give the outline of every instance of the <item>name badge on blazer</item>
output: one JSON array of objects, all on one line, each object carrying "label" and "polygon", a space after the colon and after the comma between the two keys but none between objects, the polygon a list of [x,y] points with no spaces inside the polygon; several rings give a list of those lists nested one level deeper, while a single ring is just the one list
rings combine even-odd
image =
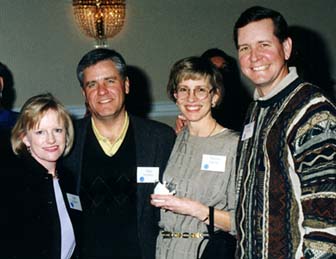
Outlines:
[{"label": "name badge on blazer", "polygon": [[73,209],[77,210],[82,211],[82,208],[79,196],[78,195],[74,195],[69,193],[66,193],[68,199],[69,205],[70,208]]},{"label": "name badge on blazer", "polygon": [[154,183],[159,181],[159,167],[137,167],[137,183]]},{"label": "name badge on blazer", "polygon": [[203,154],[202,159],[201,170],[209,171],[224,172],[225,172],[226,160],[226,156],[214,155]]}]

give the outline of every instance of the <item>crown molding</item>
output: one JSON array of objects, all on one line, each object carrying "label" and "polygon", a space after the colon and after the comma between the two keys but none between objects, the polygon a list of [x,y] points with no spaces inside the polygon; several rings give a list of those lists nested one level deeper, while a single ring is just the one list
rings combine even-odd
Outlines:
[{"label": "crown molding", "polygon": [[[170,101],[168,102],[156,102],[152,104],[150,113],[148,114],[149,118],[157,118],[166,117],[177,116],[179,113],[179,111],[175,104]],[[81,118],[84,116],[86,109],[84,105],[80,105],[78,106],[66,106],[67,109],[71,115],[75,118]]]}]

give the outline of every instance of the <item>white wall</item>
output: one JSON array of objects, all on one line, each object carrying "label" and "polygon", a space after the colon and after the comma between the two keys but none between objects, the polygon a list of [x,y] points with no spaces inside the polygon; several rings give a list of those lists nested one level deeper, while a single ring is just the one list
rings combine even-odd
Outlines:
[{"label": "white wall", "polygon": [[[336,7],[336,0],[284,0],[280,1],[270,0],[259,1],[245,0],[210,0],[204,1],[198,0],[127,0],[127,21],[121,33],[109,40],[109,46],[121,52],[129,65],[135,66],[141,70],[147,77],[153,102],[157,102],[159,106],[168,102],[165,92],[165,87],[170,67],[178,59],[192,55],[200,54],[205,50],[212,47],[220,47],[232,55],[236,55],[232,39],[232,30],[234,22],[242,11],[252,5],[259,4],[278,10],[284,15],[290,25],[298,25],[317,32],[325,42],[327,52],[330,58],[330,69],[332,78],[336,81],[336,23],[335,19]],[[74,22],[71,0],[0,0],[0,61],[6,64],[14,74],[15,86],[17,96],[14,106],[19,108],[27,98],[35,94],[47,91],[54,93],[66,106],[76,106],[83,104],[83,99],[76,78],[75,71],[77,63],[83,54],[94,46],[94,41],[81,33]]]}]

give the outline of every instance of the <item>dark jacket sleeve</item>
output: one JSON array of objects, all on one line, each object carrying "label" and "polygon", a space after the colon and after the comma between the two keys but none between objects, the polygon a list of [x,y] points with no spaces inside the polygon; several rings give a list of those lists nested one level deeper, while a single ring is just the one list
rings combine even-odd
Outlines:
[{"label": "dark jacket sleeve", "polygon": [[[137,159],[137,166],[159,167],[160,177],[161,179],[166,166],[175,141],[175,133],[172,128],[164,124],[150,120],[145,120],[141,118],[130,116],[131,122],[134,129]],[[159,209],[150,204],[150,194],[152,194],[154,189],[154,183],[148,183],[146,184],[138,184],[137,197],[138,195],[138,204],[137,208],[138,218],[138,235],[141,245],[142,258],[147,259],[154,259],[155,255],[156,239],[159,232],[158,221],[159,223]]]},{"label": "dark jacket sleeve", "polygon": [[71,150],[68,155],[64,157],[60,160],[60,164],[62,168],[72,175],[73,182],[75,187],[74,194],[79,195],[82,165],[83,154],[87,130],[87,128],[90,122],[90,117],[85,117],[85,118],[74,121],[75,137],[72,149]]}]

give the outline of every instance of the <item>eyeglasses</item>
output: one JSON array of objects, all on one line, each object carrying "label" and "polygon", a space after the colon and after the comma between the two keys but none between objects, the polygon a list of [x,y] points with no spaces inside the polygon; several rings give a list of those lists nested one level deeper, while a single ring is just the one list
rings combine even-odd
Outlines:
[{"label": "eyeglasses", "polygon": [[176,91],[176,98],[179,99],[186,99],[193,91],[193,95],[198,99],[204,99],[208,97],[210,93],[215,89],[213,88],[210,89],[206,87],[197,87],[194,89],[190,89],[186,87],[178,87]]}]

